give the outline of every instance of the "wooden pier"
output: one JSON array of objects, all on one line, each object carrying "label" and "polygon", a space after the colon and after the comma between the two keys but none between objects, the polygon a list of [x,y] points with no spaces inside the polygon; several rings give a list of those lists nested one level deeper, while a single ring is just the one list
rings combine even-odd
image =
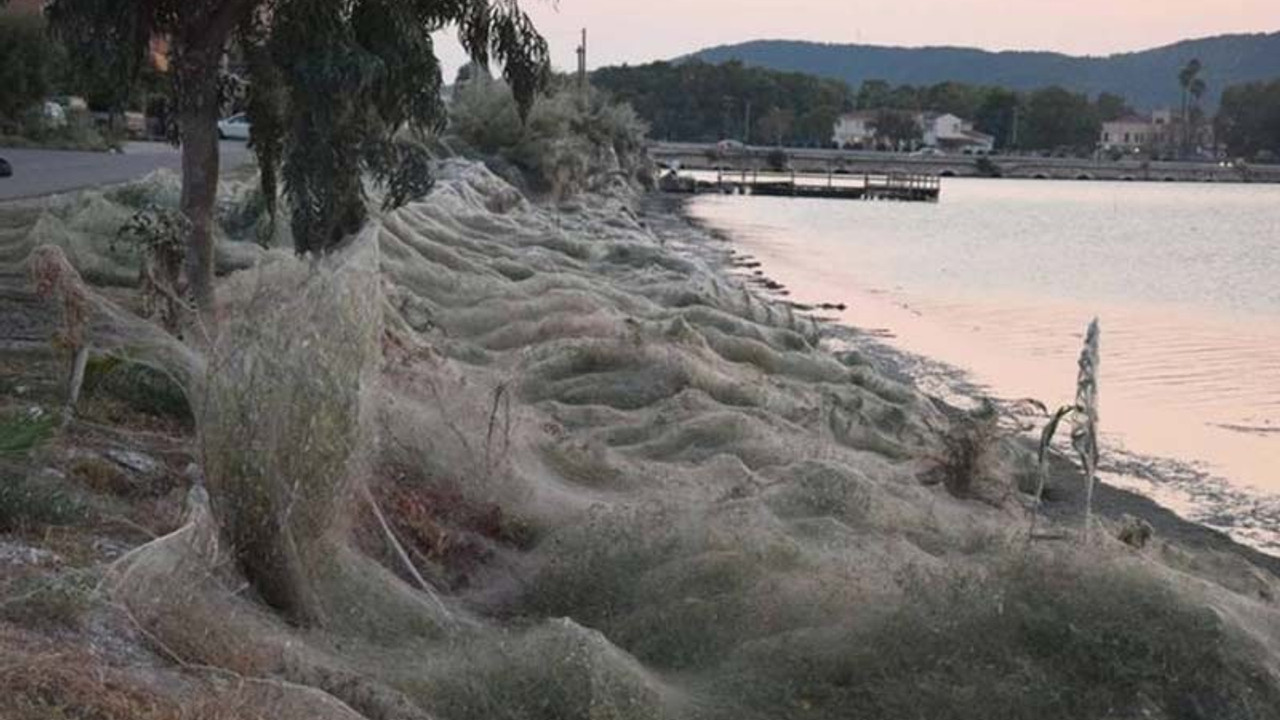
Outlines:
[{"label": "wooden pier", "polygon": [[834,173],[823,174],[786,172],[713,170],[669,173],[660,178],[659,185],[663,191],[689,194],[708,193],[792,197],[829,198],[836,199],[935,202],[940,198],[941,180],[933,175],[897,173],[872,173],[857,175]]}]

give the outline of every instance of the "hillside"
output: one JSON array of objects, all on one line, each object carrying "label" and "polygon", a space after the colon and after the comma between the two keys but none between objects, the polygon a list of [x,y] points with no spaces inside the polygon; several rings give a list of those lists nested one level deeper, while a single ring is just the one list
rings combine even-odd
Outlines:
[{"label": "hillside", "polygon": [[1280,32],[1268,34],[1230,35],[1191,40],[1143,51],[1100,57],[1080,57],[1048,52],[992,52],[978,49],[951,47],[906,48],[863,45],[841,45],[779,40],[761,40],[706,49],[689,56],[713,63],[737,59],[746,63],[781,70],[802,72],[845,80],[855,87],[868,79],[882,79],[894,84],[929,84],[952,81],[1027,89],[1055,85],[1093,94],[1105,91],[1122,94],[1140,109],[1177,104],[1180,96],[1175,73],[1187,60],[1198,56],[1206,66],[1204,76],[1209,86],[1208,102],[1216,107],[1222,89],[1232,84],[1280,77]]}]

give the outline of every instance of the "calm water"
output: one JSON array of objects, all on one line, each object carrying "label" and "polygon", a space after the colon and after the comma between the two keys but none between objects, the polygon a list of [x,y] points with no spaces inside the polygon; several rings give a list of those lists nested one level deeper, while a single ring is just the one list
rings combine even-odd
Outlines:
[{"label": "calm water", "polygon": [[1108,479],[1145,492],[1186,514],[1274,551],[1280,550],[1280,186],[968,180],[947,180],[938,205],[720,196],[700,196],[692,206],[696,217],[728,233],[800,302],[840,302],[850,306],[841,319],[861,327],[882,330],[892,344],[962,369],[969,380],[1004,398],[1034,397],[1055,406],[1072,400],[1081,335],[1092,316],[1102,321],[1101,414],[1112,456],[1161,459],[1162,477],[1139,477],[1114,468]]}]

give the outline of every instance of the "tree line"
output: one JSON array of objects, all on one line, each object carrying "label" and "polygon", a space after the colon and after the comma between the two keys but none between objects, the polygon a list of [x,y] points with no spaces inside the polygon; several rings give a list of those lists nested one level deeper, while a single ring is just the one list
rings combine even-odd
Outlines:
[{"label": "tree line", "polygon": [[1054,87],[1023,93],[1001,88],[949,82],[928,86],[895,85],[875,80],[864,83],[856,92],[844,81],[753,67],[734,61],[714,65],[699,61],[678,63],[658,62],[644,65],[604,68],[593,73],[593,83],[631,105],[651,126],[651,136],[661,140],[708,142],[729,138],[755,144],[826,146],[831,142],[832,126],[841,114],[855,110],[950,113],[974,121],[976,129],[994,136],[999,147],[1084,149],[1094,146],[1102,123],[1132,112],[1124,98],[1106,92],[1095,98]]},{"label": "tree line", "polygon": [[1096,143],[1102,124],[1133,112],[1123,97],[1105,92],[1095,98],[1054,86],[1027,92],[1019,92],[1000,87],[948,82],[927,86],[892,86],[884,81],[873,80],[862,84],[856,96],[856,108],[860,110],[885,110],[914,113],[926,112],[949,113],[973,122],[976,129],[994,137],[997,149],[1062,150],[1080,151],[1091,149]]},{"label": "tree line", "polygon": [[1215,120],[1215,131],[1220,141],[1225,143],[1232,156],[1273,162],[1280,158],[1280,79],[1267,82],[1258,82],[1228,87],[1223,94],[1219,111]]},{"label": "tree line", "polygon": [[[829,146],[833,123],[841,114],[855,110],[876,111],[895,134],[910,136],[908,116],[924,112],[950,113],[973,122],[977,130],[994,136],[996,147],[1005,150],[1050,150],[1081,154],[1094,151],[1104,123],[1135,113],[1127,99],[1105,91],[1095,97],[1054,86],[1028,91],[947,81],[930,86],[894,85],[882,80],[865,81],[856,91],[843,81],[749,66],[735,60],[717,65],[695,60],[678,63],[663,62],[598,69],[593,75],[593,83],[632,105],[651,126],[651,136],[659,140],[709,142],[730,138],[750,143],[798,146]],[[1275,83],[1227,88],[1218,121],[1223,139],[1233,155],[1250,156],[1269,147],[1275,149],[1273,99]],[[1183,86],[1183,115],[1195,116],[1204,87],[1194,72],[1187,69],[1169,80]]]},{"label": "tree line", "polygon": [[656,62],[644,65],[603,68],[592,73],[592,84],[612,94],[617,100],[631,104],[638,114],[649,123],[651,138],[677,141],[710,142],[731,138],[757,144],[824,145],[830,141],[832,125],[840,114],[854,107],[854,94],[845,82],[797,73],[785,73],[747,66],[735,61],[717,65],[695,61],[683,63]]},{"label": "tree line", "polygon": [[114,82],[112,78],[104,76],[99,63],[73,61],[65,44],[51,34],[46,18],[42,14],[0,13],[0,136],[33,140],[80,139],[89,147],[105,146],[105,140],[95,132],[77,134],[70,132],[90,130],[88,118],[73,117],[75,127],[58,129],[49,126],[42,113],[42,104],[51,98],[76,96],[85,99],[89,110],[111,114],[126,111],[144,111],[153,116],[157,114],[151,100],[162,101],[168,85],[152,67],[144,67],[127,83]]}]

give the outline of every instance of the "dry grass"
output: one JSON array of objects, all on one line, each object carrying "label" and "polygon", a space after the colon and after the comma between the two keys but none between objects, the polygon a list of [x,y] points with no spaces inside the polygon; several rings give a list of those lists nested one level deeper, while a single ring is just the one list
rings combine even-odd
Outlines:
[{"label": "dry grass", "polygon": [[137,492],[138,486],[114,463],[96,456],[75,458],[68,470],[68,476],[96,492],[119,496],[128,496]]},{"label": "dry grass", "polygon": [[81,720],[175,720],[180,717],[181,709],[119,680],[114,673],[104,672],[91,656],[82,652],[50,653],[10,656],[6,664],[0,667],[0,693],[5,699],[5,719],[10,720],[50,720],[63,718]]},{"label": "dry grass", "polygon": [[187,700],[162,694],[131,677],[129,671],[107,665],[90,652],[78,649],[50,650],[28,653],[7,649],[0,667],[0,720],[270,720],[255,707],[248,695],[233,691]]},{"label": "dry grass", "polygon": [[[531,541],[529,530],[517,519],[504,512],[499,505],[470,500],[458,492],[434,488],[407,480],[400,473],[399,480],[379,483],[373,490],[374,497],[384,512],[398,541],[402,542],[418,570],[426,572],[453,589],[468,587],[472,575],[492,558],[494,545],[527,548]],[[360,545],[378,557],[383,541],[371,516],[361,522]]]},{"label": "dry grass", "polygon": [[0,624],[0,718],[7,720],[185,720],[198,718],[213,720],[217,715],[195,716],[184,712],[177,702],[161,697],[132,681],[120,669],[107,666],[101,658],[82,648],[51,641],[27,631]]}]

